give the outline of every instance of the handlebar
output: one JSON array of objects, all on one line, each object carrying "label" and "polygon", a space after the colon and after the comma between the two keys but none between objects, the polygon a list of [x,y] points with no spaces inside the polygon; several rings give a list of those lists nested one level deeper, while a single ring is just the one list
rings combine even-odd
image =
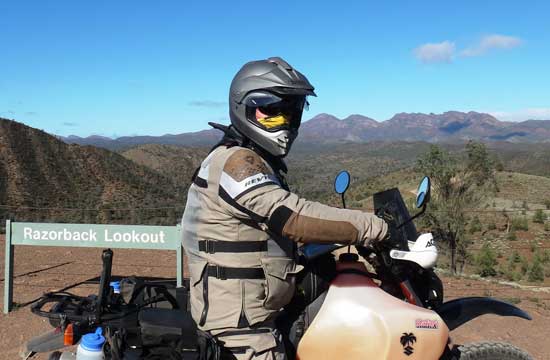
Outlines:
[{"label": "handlebar", "polygon": [[[56,321],[63,321],[78,322],[92,325],[95,324],[105,324],[111,321],[118,320],[135,313],[147,306],[160,301],[169,301],[173,307],[177,308],[177,304],[174,299],[164,293],[154,296],[138,305],[123,305],[117,312],[109,313],[101,312],[101,316],[97,318],[97,313],[95,309],[97,305],[95,297],[83,297],[68,293],[47,293],[31,307],[31,312],[36,315]],[[73,311],[53,312],[51,310],[43,310],[44,306],[51,303],[63,303],[75,310]]]},{"label": "handlebar", "polygon": [[99,295],[96,308],[96,317],[98,321],[100,320],[102,315],[103,309],[105,305],[107,297],[109,293],[109,284],[111,280],[113,253],[111,249],[105,249],[102,254],[103,267],[100,279],[99,291]]},{"label": "handlebar", "polygon": [[[36,315],[53,320],[68,320],[74,322],[86,321],[87,322],[95,322],[95,315],[84,315],[81,313],[86,311],[91,312],[92,308],[86,309],[88,307],[93,307],[93,301],[91,298],[78,296],[70,293],[62,292],[58,293],[48,293],[39,299],[35,304],[31,306],[31,312]],[[48,304],[56,302],[54,303],[60,303],[66,306],[71,306],[75,309],[75,313],[59,312],[55,312],[43,310],[43,307]]]}]

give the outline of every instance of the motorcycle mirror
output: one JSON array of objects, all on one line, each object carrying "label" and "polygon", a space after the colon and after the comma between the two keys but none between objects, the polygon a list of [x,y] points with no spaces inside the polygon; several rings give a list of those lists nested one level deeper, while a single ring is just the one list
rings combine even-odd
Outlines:
[{"label": "motorcycle mirror", "polygon": [[419,208],[423,207],[430,199],[431,181],[429,177],[425,176],[420,183],[420,184],[417,191],[416,203],[416,207]]},{"label": "motorcycle mirror", "polygon": [[350,184],[350,174],[346,171],[344,170],[339,172],[335,179],[334,184],[334,188],[337,194],[344,194],[347,190]]},{"label": "motorcycle mirror", "polygon": [[[344,209],[346,208],[345,195],[344,195],[348,188],[350,184],[350,175],[348,171],[342,170],[337,175],[335,179],[334,186],[335,192],[341,195],[342,203],[342,205]],[[352,246],[348,246],[348,253],[350,253],[351,247]]]},{"label": "motorcycle mirror", "polygon": [[416,207],[422,209],[418,213],[406,220],[404,222],[397,226],[397,230],[401,228],[405,225],[418,217],[424,213],[426,209],[426,205],[430,199],[431,189],[431,181],[429,177],[425,176],[420,183],[417,192],[416,203]]}]

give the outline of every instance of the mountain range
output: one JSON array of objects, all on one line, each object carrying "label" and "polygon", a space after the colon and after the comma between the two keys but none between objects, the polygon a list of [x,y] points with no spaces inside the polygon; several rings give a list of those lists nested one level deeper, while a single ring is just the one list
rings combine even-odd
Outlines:
[{"label": "mountain range", "polygon": [[[514,143],[527,143],[550,142],[550,120],[529,120],[521,122],[511,122],[501,121],[489,114],[474,112],[467,112],[449,111],[441,114],[407,113],[400,113],[385,121],[379,122],[371,118],[357,114],[351,115],[343,119],[324,113],[320,114],[301,124],[299,142],[306,143],[320,143],[390,141],[419,141],[435,143],[440,142],[462,142],[470,140],[480,140],[488,142],[503,141]],[[113,150],[119,150],[145,144],[159,144],[185,146],[211,146],[221,137],[221,133],[214,129],[210,129],[197,132],[177,134],[169,134],[161,136],[127,136],[114,139],[97,135],[86,137],[71,136],[59,138],[65,142],[86,145],[92,145]]]}]

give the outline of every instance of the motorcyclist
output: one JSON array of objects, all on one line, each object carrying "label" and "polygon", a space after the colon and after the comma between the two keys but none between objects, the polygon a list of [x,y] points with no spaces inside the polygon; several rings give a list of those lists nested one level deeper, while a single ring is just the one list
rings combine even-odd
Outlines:
[{"label": "motorcyclist", "polygon": [[243,359],[285,359],[284,346],[274,321],[281,308],[288,304],[294,293],[296,276],[304,268],[296,262],[297,244],[318,243],[338,243],[365,246],[370,243],[383,240],[388,232],[388,224],[376,216],[356,210],[339,209],[302,199],[290,191],[283,175],[287,170],[283,159],[288,153],[296,137],[308,96],[315,96],[314,89],[306,77],[279,57],[246,63],[235,76],[231,84],[229,99],[231,125],[227,127],[212,124],[225,132],[224,138],[211,151],[194,175],[182,221],[183,245],[188,256],[192,315],[201,330],[209,332],[222,343],[230,358]]}]

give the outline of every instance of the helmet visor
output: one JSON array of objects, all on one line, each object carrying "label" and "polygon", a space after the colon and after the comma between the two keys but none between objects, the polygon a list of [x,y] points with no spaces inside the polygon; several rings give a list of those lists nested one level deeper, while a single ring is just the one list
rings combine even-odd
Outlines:
[{"label": "helmet visor", "polygon": [[258,126],[267,131],[272,132],[285,129],[298,129],[301,123],[302,113],[307,103],[305,96],[287,96],[282,98],[276,95],[266,96],[264,94],[256,97],[253,92],[243,100],[249,109],[248,118]]},{"label": "helmet visor", "polygon": [[272,104],[277,103],[283,100],[283,98],[276,95],[272,93],[265,91],[256,91],[246,95],[242,102],[247,106],[251,107],[255,107],[266,106]]}]

